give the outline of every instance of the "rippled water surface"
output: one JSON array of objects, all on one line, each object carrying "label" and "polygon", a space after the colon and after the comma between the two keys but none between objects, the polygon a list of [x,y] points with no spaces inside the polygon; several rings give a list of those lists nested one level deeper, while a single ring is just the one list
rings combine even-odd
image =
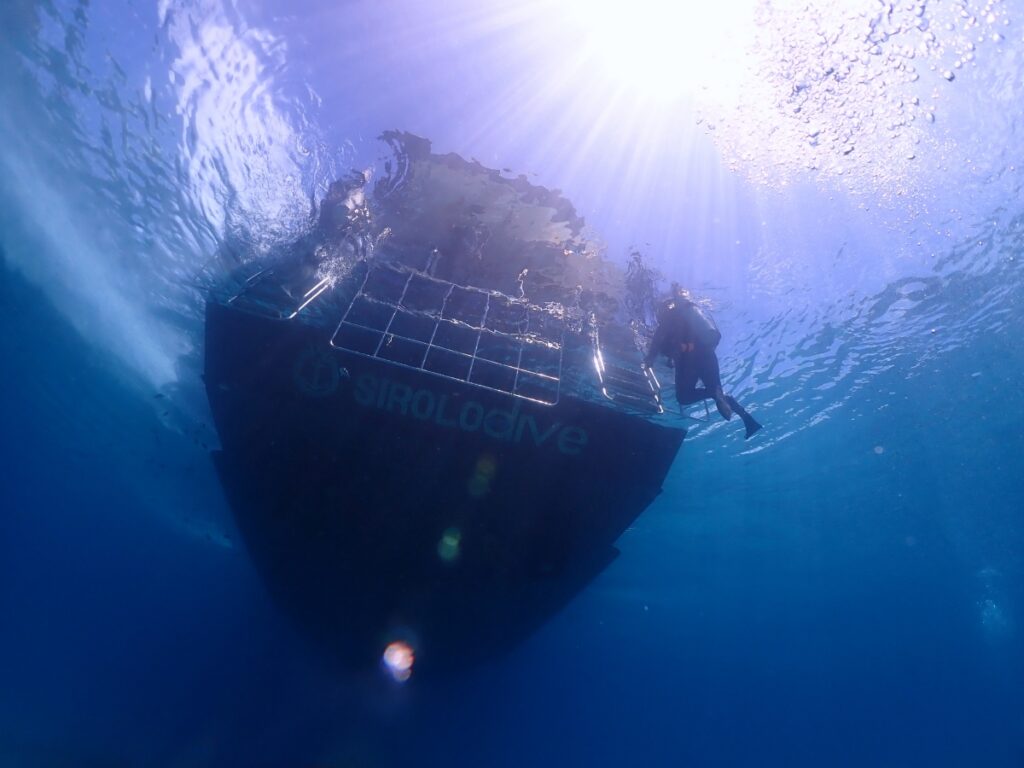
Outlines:
[{"label": "rippled water surface", "polygon": [[[600,27],[603,6],[547,0],[443,3],[185,0],[7,2],[0,7],[0,279],[3,457],[0,540],[0,764],[13,766],[144,765],[782,765],[1019,766],[1024,758],[1024,466],[1024,341],[1024,139],[1024,6],[1008,0],[846,0],[817,4],[731,0],[720,18],[645,1]],[[236,266],[308,234],[329,182],[358,169],[379,180],[393,156],[377,136],[396,128],[430,138],[434,147],[563,192],[608,260],[625,268],[631,252],[710,303],[725,337],[719,349],[726,385],[767,426],[748,442],[734,423],[697,424],[670,474],[663,494],[618,543],[623,555],[581,596],[514,655],[439,687],[388,687],[328,670],[269,603],[236,537],[207,453],[216,444],[201,383],[204,292]],[[628,49],[637,22],[646,48]]]}]

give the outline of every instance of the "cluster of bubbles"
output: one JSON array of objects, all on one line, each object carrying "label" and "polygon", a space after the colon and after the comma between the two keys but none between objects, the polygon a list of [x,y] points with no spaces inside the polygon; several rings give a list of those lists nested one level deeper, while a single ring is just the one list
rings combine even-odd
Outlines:
[{"label": "cluster of bubbles", "polygon": [[988,640],[995,641],[1002,640],[1012,636],[1013,632],[1010,616],[1003,606],[1004,598],[1002,586],[1003,576],[999,570],[991,566],[987,566],[977,573],[981,588],[981,595],[977,602],[980,621],[984,632]]},{"label": "cluster of bubbles", "polygon": [[1011,25],[1001,0],[911,0],[907,2],[851,1],[835,3],[758,3],[756,25],[741,96],[733,106],[715,106],[711,98],[700,119],[718,142],[732,167],[746,171],[758,181],[775,185],[807,173],[820,177],[843,178],[853,191],[878,191],[905,194],[913,165],[927,144],[942,149],[930,125],[941,119],[941,102],[962,69],[973,65],[980,48],[986,45],[1000,47]]}]

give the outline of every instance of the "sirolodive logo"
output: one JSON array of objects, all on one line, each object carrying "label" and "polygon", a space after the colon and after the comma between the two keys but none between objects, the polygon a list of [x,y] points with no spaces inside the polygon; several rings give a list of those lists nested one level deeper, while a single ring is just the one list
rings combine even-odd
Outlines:
[{"label": "sirolodive logo", "polygon": [[488,409],[477,400],[464,400],[457,404],[451,402],[448,395],[436,393],[428,389],[415,389],[405,384],[369,374],[362,374],[355,379],[354,398],[359,405],[378,409],[423,421],[429,421],[441,427],[469,432],[479,431],[496,440],[517,443],[531,443],[539,447],[549,446],[566,455],[579,455],[588,442],[588,433],[582,428],[564,425],[557,421],[539,425],[534,415],[520,413],[521,400],[517,399],[511,409],[494,408]]}]

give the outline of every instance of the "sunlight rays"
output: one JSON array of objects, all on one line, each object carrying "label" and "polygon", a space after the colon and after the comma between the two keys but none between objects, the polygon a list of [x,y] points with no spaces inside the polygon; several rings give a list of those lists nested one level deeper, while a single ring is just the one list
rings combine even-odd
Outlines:
[{"label": "sunlight rays", "polygon": [[753,36],[754,0],[720,0],[714,4],[669,2],[665,0],[633,0],[629,4],[613,0],[566,0],[551,3],[551,8],[564,14],[563,24],[578,30],[584,42],[582,52],[608,80],[619,82],[653,100],[670,102],[704,89],[706,97],[729,101],[737,97],[746,52]]},{"label": "sunlight rays", "polygon": [[[954,8],[923,0],[893,6],[862,0],[836,0],[815,4],[784,0],[726,0],[698,6],[654,0],[514,0],[504,3],[451,0],[440,12],[435,6],[395,22],[415,50],[432,50],[433,63],[445,62],[445,87],[459,115],[461,146],[530,147],[530,157],[555,158],[554,168],[595,162],[592,153],[600,148],[599,162],[640,170],[651,165],[643,153],[654,135],[673,143],[708,144],[707,134],[725,165],[760,183],[779,187],[806,177],[850,191],[901,197],[920,183],[942,148],[935,128],[936,110],[961,87],[955,72],[967,74],[982,46],[998,45],[1009,19],[999,0],[965,0]],[[411,72],[436,87],[439,74]]]}]

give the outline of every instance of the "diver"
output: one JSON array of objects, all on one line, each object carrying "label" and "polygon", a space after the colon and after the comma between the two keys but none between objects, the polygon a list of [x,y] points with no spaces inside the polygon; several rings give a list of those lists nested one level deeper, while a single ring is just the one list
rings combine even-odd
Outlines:
[{"label": "diver", "polygon": [[[668,356],[675,370],[676,397],[681,407],[709,399],[714,399],[718,411],[724,419],[730,420],[734,412],[740,416],[745,426],[747,440],[763,427],[733,397],[725,394],[721,384],[719,364],[715,350],[721,338],[721,333],[709,314],[690,299],[686,291],[676,288],[674,297],[662,302],[657,311],[658,324],[643,364],[649,368],[660,354]],[[696,387],[699,378],[704,387]]]}]

